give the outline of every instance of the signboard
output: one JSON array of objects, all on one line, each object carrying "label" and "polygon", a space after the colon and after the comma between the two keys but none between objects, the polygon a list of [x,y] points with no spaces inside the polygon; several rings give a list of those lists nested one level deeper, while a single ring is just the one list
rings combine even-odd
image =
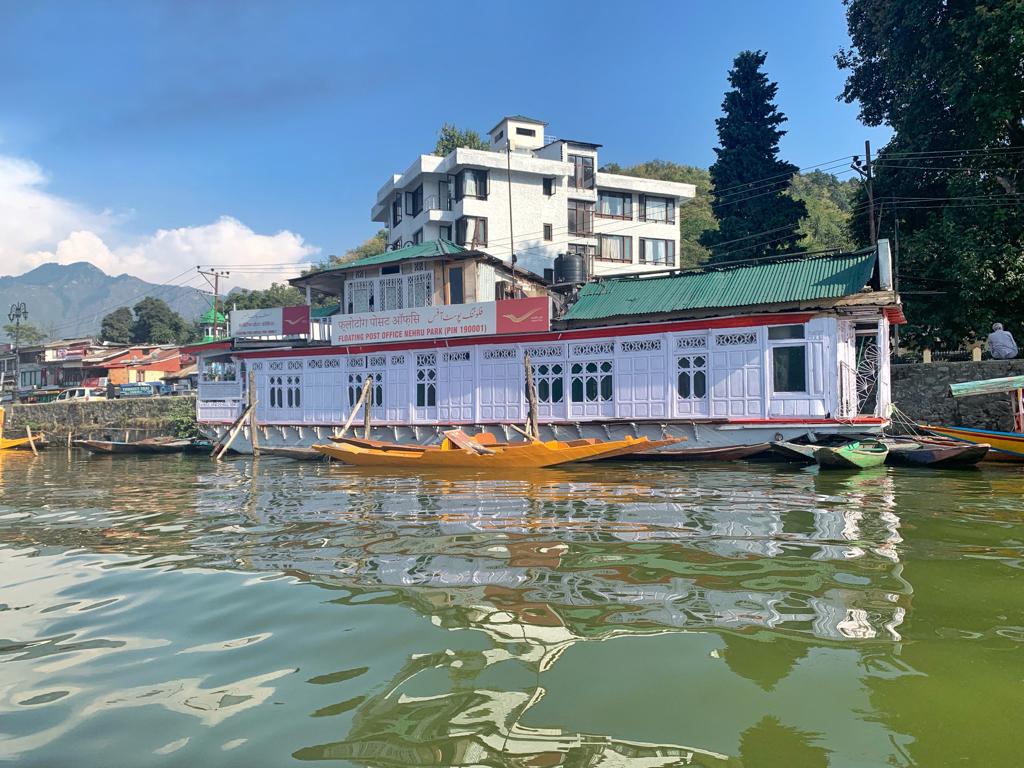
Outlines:
[{"label": "signboard", "polygon": [[550,303],[547,296],[521,299],[364,313],[348,315],[336,315],[332,317],[332,344],[343,345],[396,342],[474,336],[510,334],[547,331],[550,327]]},{"label": "signboard", "polygon": [[310,329],[310,307],[306,305],[270,308],[251,310],[235,310],[230,313],[230,326],[232,335],[236,337],[291,336],[309,335]]}]

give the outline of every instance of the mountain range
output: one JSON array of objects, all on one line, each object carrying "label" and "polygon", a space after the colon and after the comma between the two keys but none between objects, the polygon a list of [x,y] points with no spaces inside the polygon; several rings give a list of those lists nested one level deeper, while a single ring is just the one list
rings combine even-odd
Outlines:
[{"label": "mountain range", "polygon": [[5,324],[8,307],[17,302],[25,302],[28,313],[27,323],[47,333],[49,338],[75,338],[98,334],[103,316],[122,306],[131,307],[147,296],[162,299],[189,321],[196,319],[210,308],[211,298],[196,288],[153,284],[127,274],[112,276],[85,261],[65,265],[47,263],[19,276],[0,276],[0,317]]}]

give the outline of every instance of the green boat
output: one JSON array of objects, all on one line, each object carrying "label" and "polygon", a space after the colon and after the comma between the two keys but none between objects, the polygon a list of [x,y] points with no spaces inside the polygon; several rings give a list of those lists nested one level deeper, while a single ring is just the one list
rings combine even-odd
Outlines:
[{"label": "green boat", "polygon": [[879,441],[867,440],[834,447],[823,447],[816,449],[814,457],[821,468],[860,469],[883,465],[889,452],[887,447]]}]

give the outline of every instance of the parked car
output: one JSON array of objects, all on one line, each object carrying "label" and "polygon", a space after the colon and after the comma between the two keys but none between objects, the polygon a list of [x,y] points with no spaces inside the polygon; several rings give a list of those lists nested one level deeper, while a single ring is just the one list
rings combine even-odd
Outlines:
[{"label": "parked car", "polygon": [[100,388],[84,387],[66,389],[54,399],[59,402],[64,401],[86,401],[103,400],[107,399],[104,390]]}]

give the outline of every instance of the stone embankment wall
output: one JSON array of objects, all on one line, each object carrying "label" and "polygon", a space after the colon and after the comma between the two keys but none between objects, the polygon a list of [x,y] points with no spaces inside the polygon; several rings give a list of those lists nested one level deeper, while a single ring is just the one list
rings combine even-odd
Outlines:
[{"label": "stone embankment wall", "polygon": [[893,365],[891,371],[893,401],[899,409],[918,422],[1007,431],[1013,429],[1010,395],[986,395],[955,399],[949,396],[949,384],[1001,377],[1024,375],[1024,360],[1014,360]]},{"label": "stone embankment wall", "polygon": [[175,396],[167,397],[130,398],[81,402],[71,402],[7,405],[5,432],[8,436],[24,433],[26,425],[36,432],[43,432],[55,440],[63,440],[70,431],[76,437],[96,437],[106,433],[122,438],[127,431],[131,440],[143,436],[169,433],[180,419],[195,412],[195,396]]}]

